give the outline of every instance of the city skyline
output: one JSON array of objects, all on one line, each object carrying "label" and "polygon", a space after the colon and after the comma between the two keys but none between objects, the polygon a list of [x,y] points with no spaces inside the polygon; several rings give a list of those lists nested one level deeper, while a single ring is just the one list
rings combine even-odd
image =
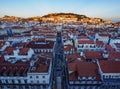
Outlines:
[{"label": "city skyline", "polygon": [[120,1],[118,0],[69,0],[69,2],[66,0],[33,0],[35,1],[31,0],[1,0],[0,7],[0,13],[1,11],[0,17],[3,17],[5,15],[15,16],[22,17],[26,17],[41,16],[45,15],[49,13],[58,13],[62,12],[69,13],[73,13],[85,15],[89,17],[97,17],[105,19],[109,19],[114,21],[117,20],[119,21],[120,19],[120,12],[117,12],[120,10],[120,6],[119,5]]}]

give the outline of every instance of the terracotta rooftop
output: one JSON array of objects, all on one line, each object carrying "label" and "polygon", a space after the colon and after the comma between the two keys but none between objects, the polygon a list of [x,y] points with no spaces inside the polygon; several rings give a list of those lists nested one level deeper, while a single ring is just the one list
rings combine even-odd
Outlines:
[{"label": "terracotta rooftop", "polygon": [[44,65],[38,66],[34,72],[42,73],[43,72],[48,72],[49,66],[49,64]]},{"label": "terracotta rooftop", "polygon": [[50,58],[48,59],[52,58],[51,59],[53,58],[53,54],[51,53],[41,52],[40,55],[41,56],[45,58]]},{"label": "terracotta rooftop", "polygon": [[13,51],[17,49],[14,47],[9,47],[11,46],[7,47],[5,50],[5,53],[9,55],[13,55]]},{"label": "terracotta rooftop", "polygon": [[99,34],[99,36],[104,37],[109,37],[111,35],[109,34],[101,34],[103,33]]},{"label": "terracotta rooftop", "polygon": [[36,63],[35,64],[36,69],[34,70],[29,71],[32,72],[38,72],[39,73],[44,72],[48,72],[50,64],[50,60],[48,60],[45,58],[40,57]]},{"label": "terracotta rooftop", "polygon": [[78,59],[83,60],[84,60],[84,57],[80,56],[80,54],[76,53],[74,54],[66,55],[66,58],[68,63],[78,60]]},{"label": "terracotta rooftop", "polygon": [[86,59],[103,59],[103,54],[102,56],[103,53],[99,51],[86,51],[85,54]]},{"label": "terracotta rooftop", "polygon": [[26,47],[27,45],[27,43],[26,42],[22,42],[17,45],[19,47]]},{"label": "terracotta rooftop", "polygon": [[88,32],[88,35],[93,36],[95,36],[95,33],[93,32]]},{"label": "terracotta rooftop", "polygon": [[78,76],[87,77],[91,77],[89,76],[93,77],[97,77],[95,78],[99,79],[98,75],[99,76],[98,72],[98,68],[97,64],[90,62],[77,62],[77,66]]},{"label": "terracotta rooftop", "polygon": [[45,42],[45,38],[33,38],[32,40],[34,41],[41,42]]},{"label": "terracotta rooftop", "polygon": [[108,57],[108,59],[116,59],[116,58],[120,59],[120,52],[112,51],[113,52],[109,52]]},{"label": "terracotta rooftop", "polygon": [[71,72],[73,73],[69,74],[69,80],[72,81],[77,81],[78,80],[78,76],[77,72]]},{"label": "terracotta rooftop", "polygon": [[120,61],[110,60],[100,60],[99,63],[100,66],[102,71],[104,72],[102,73],[120,73]]},{"label": "terracotta rooftop", "polygon": [[30,48],[22,48],[21,50],[20,48],[20,53],[18,54],[23,55],[28,55],[28,52]]},{"label": "terracotta rooftop", "polygon": [[73,72],[77,71],[77,67],[76,62],[72,62],[67,64],[68,68],[69,71],[73,71]]},{"label": "terracotta rooftop", "polygon": [[102,47],[104,45],[103,41],[96,40],[96,44],[98,47]]},{"label": "terracotta rooftop", "polygon": [[80,40],[79,39],[78,44],[96,44],[91,40]]},{"label": "terracotta rooftop", "polygon": [[0,76],[23,76],[27,75],[27,74],[29,67],[30,66],[28,61],[26,62],[24,62],[20,61],[13,64],[10,63],[6,61],[3,61],[0,65]]},{"label": "terracotta rooftop", "polygon": [[106,46],[105,44],[105,50],[110,51],[115,51],[114,47],[113,49],[112,46],[107,44]]},{"label": "terracotta rooftop", "polygon": [[24,36],[33,36],[29,33],[25,33],[27,34],[24,34]]}]

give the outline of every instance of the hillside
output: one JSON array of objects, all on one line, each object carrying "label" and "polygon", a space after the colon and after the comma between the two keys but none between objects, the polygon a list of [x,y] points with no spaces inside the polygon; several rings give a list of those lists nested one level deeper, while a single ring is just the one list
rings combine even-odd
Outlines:
[{"label": "hillside", "polygon": [[45,15],[41,17],[39,16],[24,18],[14,16],[10,16],[6,15],[4,17],[0,18],[0,21],[24,21],[22,22],[31,21],[39,21],[39,22],[43,21],[47,21],[62,22],[71,22],[82,21],[86,23],[87,22],[88,23],[92,21],[92,22],[97,23],[107,21],[100,18],[91,18],[84,15],[82,15],[71,13],[51,13],[46,15]]},{"label": "hillside", "polygon": [[71,18],[77,18],[79,20],[85,18],[89,18],[87,16],[83,15],[76,14],[72,13],[53,13],[46,15],[42,16],[42,18],[45,17],[47,18],[58,17]]}]

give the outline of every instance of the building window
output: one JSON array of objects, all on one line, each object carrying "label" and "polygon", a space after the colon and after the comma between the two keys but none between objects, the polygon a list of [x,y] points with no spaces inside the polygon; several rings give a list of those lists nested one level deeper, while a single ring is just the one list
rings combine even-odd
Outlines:
[{"label": "building window", "polygon": [[25,84],[27,84],[27,80],[24,80]]},{"label": "building window", "polygon": [[110,74],[109,77],[110,78],[112,78]]},{"label": "building window", "polygon": [[45,76],[42,76],[42,78],[45,78]]},{"label": "building window", "polygon": [[31,81],[31,84],[33,84],[33,81]]},{"label": "building window", "polygon": [[12,82],[13,85],[15,83],[13,79]]},{"label": "building window", "polygon": [[107,74],[105,77],[108,78]]},{"label": "building window", "polygon": [[32,78],[32,76],[29,77]]},{"label": "building window", "polygon": [[39,80],[37,80],[37,84],[39,84]]},{"label": "building window", "polygon": [[21,82],[22,81],[18,80],[18,83],[21,84]]},{"label": "building window", "polygon": [[43,80],[43,84],[47,83],[45,82],[47,81]]},{"label": "building window", "polygon": [[39,78],[39,76],[36,76],[36,78]]}]

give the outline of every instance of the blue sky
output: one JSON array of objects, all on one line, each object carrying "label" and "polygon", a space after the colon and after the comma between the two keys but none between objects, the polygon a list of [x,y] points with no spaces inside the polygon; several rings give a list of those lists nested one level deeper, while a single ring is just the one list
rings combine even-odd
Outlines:
[{"label": "blue sky", "polygon": [[73,13],[82,14],[91,17],[98,17],[108,19],[120,19],[120,0],[0,0],[0,17],[3,17],[5,15],[10,15],[22,17],[40,16],[50,13],[63,12],[69,12]]}]

